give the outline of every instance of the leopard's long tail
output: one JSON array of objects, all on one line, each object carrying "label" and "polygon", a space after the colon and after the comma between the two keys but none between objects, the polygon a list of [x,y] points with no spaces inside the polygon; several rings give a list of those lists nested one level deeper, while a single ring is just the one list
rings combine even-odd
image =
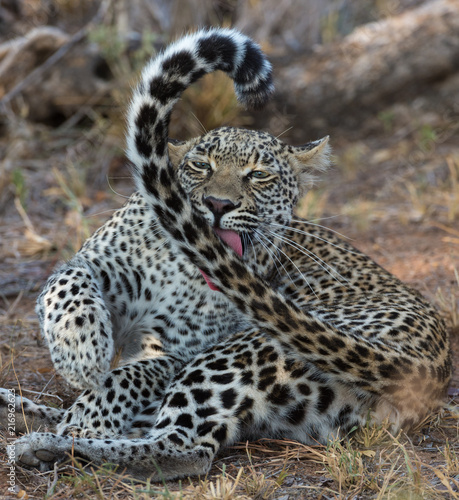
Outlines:
[{"label": "leopard's long tail", "polygon": [[155,186],[161,169],[166,167],[169,160],[167,144],[170,115],[173,107],[185,89],[204,75],[219,70],[226,72],[233,80],[237,97],[240,103],[249,108],[256,108],[262,106],[273,92],[272,73],[271,65],[257,44],[241,33],[232,29],[210,29],[196,32],[185,37],[170,45],[144,68],[140,81],[134,92],[128,114],[127,154],[134,166],[134,176],[138,188],[146,198],[157,197]]}]

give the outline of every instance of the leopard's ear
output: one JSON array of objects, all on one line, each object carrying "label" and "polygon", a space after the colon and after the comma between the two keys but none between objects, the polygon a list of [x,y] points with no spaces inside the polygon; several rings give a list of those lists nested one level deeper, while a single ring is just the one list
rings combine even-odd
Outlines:
[{"label": "leopard's ear", "polygon": [[329,141],[329,136],[328,136],[316,141],[310,142],[302,146],[292,148],[294,160],[294,165],[297,172],[298,183],[299,183],[300,196],[304,195],[312,186],[316,179],[317,172],[325,171],[330,166],[330,155],[331,149],[328,143]]},{"label": "leopard's ear", "polygon": [[187,152],[198,142],[198,138],[194,138],[187,141],[182,141],[168,138],[168,144],[169,156],[172,163],[176,168],[182,161]]}]

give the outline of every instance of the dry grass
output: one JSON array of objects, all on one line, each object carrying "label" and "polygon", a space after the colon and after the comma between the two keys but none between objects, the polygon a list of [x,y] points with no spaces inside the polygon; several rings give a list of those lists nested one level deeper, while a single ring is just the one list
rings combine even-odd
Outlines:
[{"label": "dry grass", "polygon": [[385,428],[377,428],[378,441],[369,446],[364,446],[355,439],[330,442],[327,447],[319,446],[312,447],[286,440],[266,440],[238,445],[227,451],[228,458],[220,458],[210,474],[205,478],[158,484],[139,481],[109,467],[83,467],[75,460],[48,473],[27,471],[17,467],[18,491],[23,491],[31,498],[62,499],[66,498],[137,499],[157,498],[186,499],[259,499],[282,498],[292,495],[296,498],[370,498],[374,499],[427,498],[436,499],[459,498],[459,465],[458,414],[446,409],[434,416],[416,434],[394,436]]}]

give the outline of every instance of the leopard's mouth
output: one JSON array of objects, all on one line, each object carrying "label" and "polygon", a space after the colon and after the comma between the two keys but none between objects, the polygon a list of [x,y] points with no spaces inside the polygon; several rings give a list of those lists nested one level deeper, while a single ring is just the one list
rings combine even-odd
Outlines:
[{"label": "leopard's mouth", "polygon": [[240,257],[245,257],[248,245],[251,240],[251,232],[247,231],[243,231],[237,232],[232,230],[228,230],[220,228],[216,228],[214,225],[213,229],[216,234],[221,238],[223,242],[232,248]]},{"label": "leopard's mouth", "polygon": [[[221,240],[231,248],[236,253],[241,257],[243,256],[245,249],[244,238],[238,233],[236,231],[213,227],[214,232],[218,235]],[[219,291],[219,289],[214,285],[209,277],[201,270],[199,270],[203,276],[206,281],[208,285],[212,290]]]},{"label": "leopard's mouth", "polygon": [[240,235],[236,231],[214,227],[213,229],[219,238],[231,248],[240,256],[244,255],[243,254],[242,239]]}]

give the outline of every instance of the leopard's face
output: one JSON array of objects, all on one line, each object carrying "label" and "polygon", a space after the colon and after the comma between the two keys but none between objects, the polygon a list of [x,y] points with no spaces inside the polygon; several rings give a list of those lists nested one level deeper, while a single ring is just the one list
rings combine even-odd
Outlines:
[{"label": "leopard's face", "polygon": [[179,168],[179,177],[192,202],[211,226],[234,230],[240,233],[251,232],[273,222],[288,223],[291,214],[298,197],[298,183],[284,153],[282,144],[267,134],[253,133],[246,131],[234,131],[230,129],[227,134],[212,132],[204,136],[185,156]]},{"label": "leopard's face", "polygon": [[180,183],[189,196],[192,203],[212,227],[234,231],[242,237],[243,257],[247,256],[247,246],[252,245],[262,246],[272,244],[276,234],[282,234],[282,228],[290,223],[293,211],[299,197],[311,182],[314,165],[310,160],[315,159],[319,168],[326,152],[323,141],[299,148],[289,146],[267,133],[231,128],[221,128],[210,132],[203,136],[183,144],[170,146],[171,159],[176,166]]}]

